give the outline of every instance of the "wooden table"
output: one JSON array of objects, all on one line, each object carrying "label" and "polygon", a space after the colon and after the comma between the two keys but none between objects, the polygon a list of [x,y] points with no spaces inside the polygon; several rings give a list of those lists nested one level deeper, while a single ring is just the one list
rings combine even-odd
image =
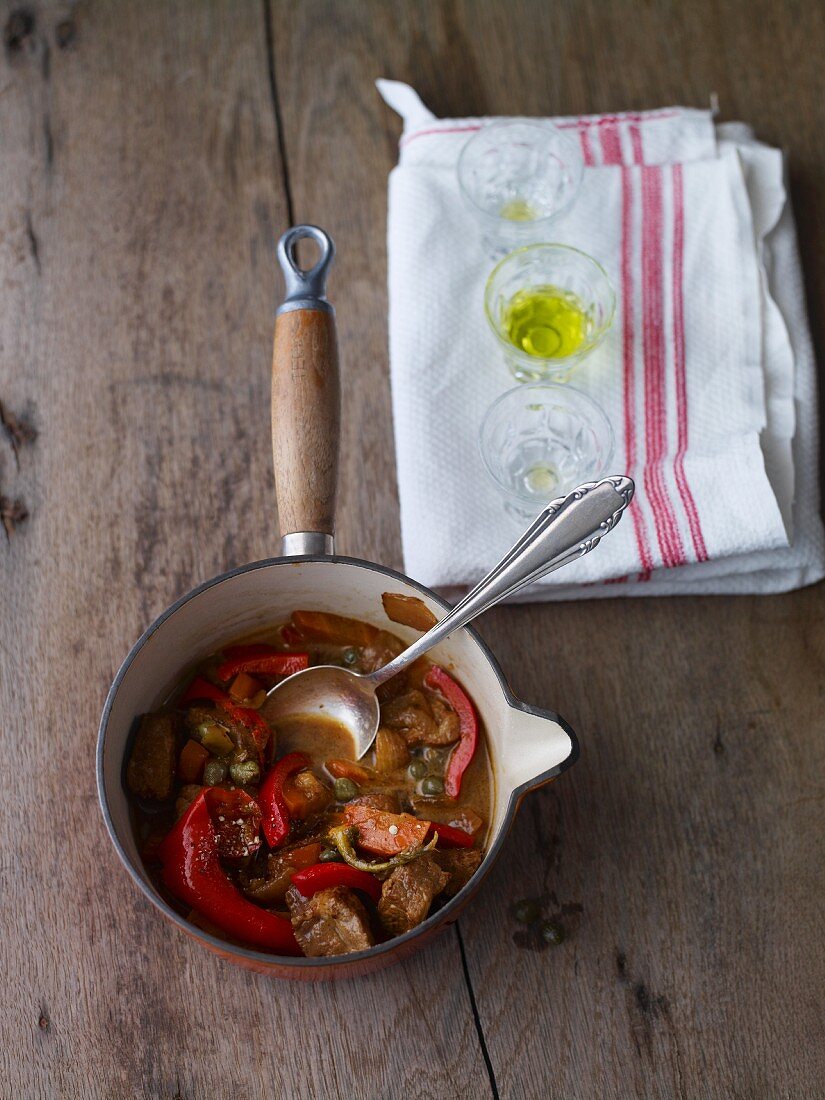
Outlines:
[{"label": "wooden table", "polygon": [[[584,753],[576,769],[525,805],[500,863],[461,922],[415,959],[364,981],[315,987],[275,983],[220,963],[170,928],[130,885],[105,835],[94,792],[94,733],[108,683],[133,639],[172,599],[209,575],[278,550],[269,449],[268,394],[273,313],[280,289],[273,246],[289,221],[315,220],[335,235],[340,254],[334,281],[345,373],[339,549],[401,567],[386,348],[385,179],[395,160],[399,124],[372,87],[379,74],[412,81],[437,114],[571,113],[719,101],[723,118],[746,118],[762,138],[787,148],[811,305],[825,294],[825,97],[821,83],[823,7],[769,2],[635,3],[631,0],[388,2],[381,0],[0,3],[0,62],[0,488],[7,539],[0,538],[0,732],[3,762],[0,930],[5,992],[0,1024],[0,1095],[12,1097],[312,1097],[807,1098],[825,1096],[822,909],[825,639],[824,587],[780,597],[617,601],[497,610],[480,627],[523,698],[560,710],[580,733]],[[537,895],[568,931],[563,946],[541,950],[513,921],[513,901]],[[822,312],[812,319],[820,353],[825,347]]]}]

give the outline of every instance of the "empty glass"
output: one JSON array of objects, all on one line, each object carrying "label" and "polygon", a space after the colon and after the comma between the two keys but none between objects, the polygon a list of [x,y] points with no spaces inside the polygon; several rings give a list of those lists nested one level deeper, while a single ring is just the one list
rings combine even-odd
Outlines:
[{"label": "empty glass", "polygon": [[480,448],[485,467],[505,500],[505,510],[519,520],[534,517],[550,501],[584,482],[598,480],[608,472],[614,450],[614,437],[610,423],[600,406],[586,394],[568,385],[538,383],[514,387],[496,400],[487,412],[480,430]]},{"label": "empty glass", "polygon": [[576,366],[600,344],[610,327],[615,311],[615,295],[609,279],[599,263],[580,250],[565,245],[548,243],[530,245],[511,252],[493,269],[485,288],[485,312],[490,325],[505,353],[505,361],[516,379],[523,382],[550,379],[560,382],[567,380]]},{"label": "empty glass", "polygon": [[465,144],[458,161],[458,178],[461,194],[481,225],[485,247],[495,257],[529,242],[547,238],[549,225],[569,209],[578,194],[583,172],[583,160],[579,144],[552,123],[540,120],[519,120],[488,123]]}]

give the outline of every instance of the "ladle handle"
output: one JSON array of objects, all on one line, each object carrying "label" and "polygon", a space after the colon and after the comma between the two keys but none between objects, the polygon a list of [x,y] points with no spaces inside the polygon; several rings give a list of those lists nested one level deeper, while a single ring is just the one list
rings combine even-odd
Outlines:
[{"label": "ladle handle", "polygon": [[[276,316],[272,372],[272,444],[277,501],[284,553],[332,552],[338,472],[340,421],[340,385],[334,309],[326,299],[326,273],[335,253],[331,237],[316,227],[302,224],[287,231],[278,242],[278,259],[285,277],[286,297]],[[320,248],[320,258],[307,272],[299,267],[295,251],[298,239],[311,238]]]},{"label": "ladle handle", "polygon": [[585,483],[564,497],[552,501],[492,571],[429,631],[395,659],[367,677],[375,684],[382,684],[455,631],[503,599],[543,576],[583,556],[595,547],[603,536],[615,527],[632,498],[635,486],[630,477],[612,475],[598,482]]}]

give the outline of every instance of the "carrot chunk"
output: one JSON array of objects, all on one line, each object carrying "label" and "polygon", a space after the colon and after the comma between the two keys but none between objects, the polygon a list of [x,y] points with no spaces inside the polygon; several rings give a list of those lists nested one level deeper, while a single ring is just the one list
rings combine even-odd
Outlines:
[{"label": "carrot chunk", "polygon": [[430,823],[405,813],[397,814],[376,810],[366,805],[348,804],[344,812],[345,824],[358,827],[358,845],[367,851],[378,855],[392,856],[411,847],[423,844],[430,828]]},{"label": "carrot chunk", "polygon": [[186,743],[181,751],[178,763],[178,778],[185,784],[193,784],[200,781],[204,766],[210,755],[207,749],[191,738]]}]

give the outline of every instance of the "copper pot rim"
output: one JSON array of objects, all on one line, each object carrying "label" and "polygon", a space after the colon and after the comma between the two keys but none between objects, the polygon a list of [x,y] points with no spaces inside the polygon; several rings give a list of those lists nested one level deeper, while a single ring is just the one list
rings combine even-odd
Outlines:
[{"label": "copper pot rim", "polygon": [[268,965],[277,969],[334,968],[339,974],[343,968],[351,968],[354,977],[361,964],[403,950],[404,946],[453,919],[476,892],[499,856],[523,797],[528,793],[552,781],[574,764],[580,755],[579,739],[567,722],[555,712],[530,706],[514,695],[495,656],[472,626],[461,628],[473,637],[496,677],[506,702],[510,707],[557,723],[570,738],[571,751],[561,763],[511,789],[504,819],[478,870],[464,887],[443,907],[409,932],[359,952],[328,957],[283,956],[235,945],[198,928],[181,915],[146,882],[125,850],[117,834],[109,807],[103,768],[105,742],[109,719],[119,689],[141,649],[184,605],[208,590],[239,575],[259,569],[302,563],[339,564],[374,571],[414,588],[447,610],[451,607],[439,594],[396,570],[363,559],[331,554],[261,559],[214,576],[178,598],[149,625],[134,644],[121,665],[108,691],[99,725],[96,754],[96,774],[98,799],[107,832],[120,860],[134,883],[149,901],[184,932],[212,951],[259,969]]}]

